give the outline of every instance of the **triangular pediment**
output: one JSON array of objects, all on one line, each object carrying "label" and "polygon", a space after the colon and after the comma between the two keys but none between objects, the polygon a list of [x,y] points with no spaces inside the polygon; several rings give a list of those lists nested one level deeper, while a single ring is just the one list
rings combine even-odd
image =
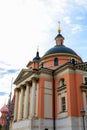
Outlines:
[{"label": "triangular pediment", "polygon": [[31,72],[33,71],[29,69],[22,69],[15,80],[14,83],[15,84],[20,80],[21,80],[27,75]]}]

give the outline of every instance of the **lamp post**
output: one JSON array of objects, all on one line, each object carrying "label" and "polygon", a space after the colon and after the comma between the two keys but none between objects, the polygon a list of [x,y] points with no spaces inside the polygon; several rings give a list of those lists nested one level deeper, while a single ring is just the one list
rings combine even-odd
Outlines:
[{"label": "lamp post", "polygon": [[83,108],[81,111],[80,109],[81,116],[82,114],[83,122],[83,130],[85,130],[85,117],[84,119],[85,115],[85,110]]}]

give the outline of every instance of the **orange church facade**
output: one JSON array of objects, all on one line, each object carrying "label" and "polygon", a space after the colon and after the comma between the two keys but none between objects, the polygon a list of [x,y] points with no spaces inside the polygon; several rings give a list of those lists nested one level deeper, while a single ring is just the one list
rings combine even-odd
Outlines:
[{"label": "orange church facade", "polygon": [[[59,26],[58,33],[58,34],[55,39],[56,43],[56,45],[50,49],[41,57],[39,55],[39,51],[37,51],[36,56],[34,59],[27,64],[27,69],[22,69],[21,71],[15,80],[14,83],[16,85],[15,90],[15,101],[14,114],[14,118],[12,126],[12,130],[68,130],[81,130],[83,126],[82,121],[81,112],[79,111],[83,110],[85,111],[85,115],[87,115],[87,63],[82,61],[81,57],[74,51],[64,45],[64,38],[61,34],[61,31]],[[87,128],[87,122],[85,119],[85,128]]]}]

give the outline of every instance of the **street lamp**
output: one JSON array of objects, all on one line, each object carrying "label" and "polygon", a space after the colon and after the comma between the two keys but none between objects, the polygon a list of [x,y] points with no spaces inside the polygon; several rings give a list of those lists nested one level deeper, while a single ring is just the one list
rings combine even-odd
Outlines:
[{"label": "street lamp", "polygon": [[81,111],[80,109],[81,116],[82,114],[83,122],[83,130],[85,130],[85,117],[84,119],[85,115],[85,110],[83,108]]}]

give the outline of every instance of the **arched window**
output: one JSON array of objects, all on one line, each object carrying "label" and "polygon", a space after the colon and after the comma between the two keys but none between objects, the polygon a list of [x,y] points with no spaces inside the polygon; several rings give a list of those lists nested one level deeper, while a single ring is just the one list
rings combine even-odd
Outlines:
[{"label": "arched window", "polygon": [[54,61],[54,66],[58,66],[58,58],[55,58]]},{"label": "arched window", "polygon": [[62,86],[62,87],[66,85],[64,78],[63,77],[60,81],[59,86],[60,84],[59,88],[60,87]]}]

